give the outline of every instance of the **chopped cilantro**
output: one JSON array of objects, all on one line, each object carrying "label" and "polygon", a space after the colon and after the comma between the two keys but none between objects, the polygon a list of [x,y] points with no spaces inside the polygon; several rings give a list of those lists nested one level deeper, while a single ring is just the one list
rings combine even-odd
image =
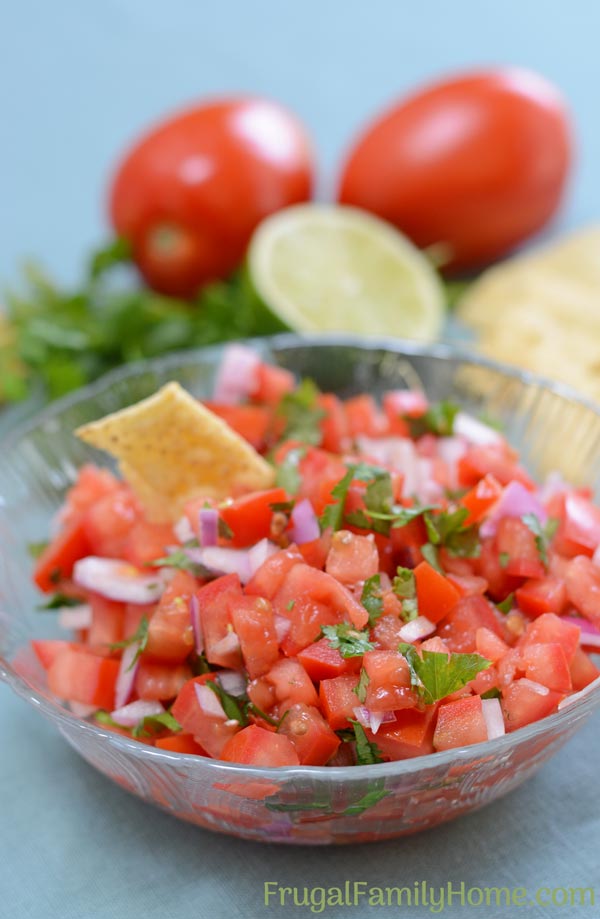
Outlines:
[{"label": "chopped cilantro", "polygon": [[304,379],[295,390],[283,396],[276,413],[286,421],[282,436],[282,440],[296,440],[308,444],[317,445],[321,442],[322,436],[320,425],[326,413],[318,404],[319,389],[312,380]]},{"label": "chopped cilantro", "polygon": [[358,722],[351,720],[353,727],[355,736],[357,765],[366,765],[383,762],[380,750],[375,743],[371,743],[367,737],[364,729]]},{"label": "chopped cilantro", "polygon": [[454,510],[444,511],[434,514],[426,513],[424,517],[429,540],[435,547],[445,547],[451,555],[463,557],[478,557],[481,550],[477,526],[464,526],[469,513],[468,508],[460,507]]},{"label": "chopped cilantro", "polygon": [[342,657],[347,658],[361,656],[368,651],[373,650],[374,646],[369,640],[369,635],[368,631],[358,631],[350,624],[345,621],[336,625],[322,626],[321,632],[328,640],[332,648],[339,650]]},{"label": "chopped cilantro", "polygon": [[128,638],[118,642],[112,643],[109,646],[110,651],[126,648],[136,643],[139,644],[136,653],[127,670],[132,669],[147,646],[149,630],[149,621],[147,617],[143,616],[135,633]]},{"label": "chopped cilantro", "polygon": [[123,725],[120,725],[112,719],[111,714],[104,710],[98,710],[93,715],[94,719],[101,724],[107,725],[107,726],[120,728],[126,730]]},{"label": "chopped cilantro", "polygon": [[295,600],[293,599],[289,601],[288,601],[286,605],[286,609],[287,611],[291,611],[294,607],[295,603]]},{"label": "chopped cilantro", "polygon": [[248,702],[246,706],[246,712],[262,719],[262,720],[278,729],[288,713],[287,709],[279,719],[275,719],[260,709],[253,702]]},{"label": "chopped cilantro", "polygon": [[496,687],[495,686],[481,694],[481,700],[492,699],[500,699],[502,696],[501,690]]},{"label": "chopped cilantro", "polygon": [[445,572],[440,563],[437,548],[430,542],[426,542],[421,548],[421,552],[425,560],[440,574],[445,575]]},{"label": "chopped cilantro", "polygon": [[411,436],[416,439],[428,433],[432,433],[439,436],[450,436],[453,432],[454,422],[455,418],[459,411],[459,406],[449,401],[441,401],[430,405],[425,414],[417,418],[407,418],[409,425]]},{"label": "chopped cilantro", "polygon": [[244,704],[240,704],[240,699],[226,692],[217,681],[208,680],[205,685],[209,687],[219,699],[226,715],[228,719],[237,721],[242,728],[248,725],[248,719]]},{"label": "chopped cilantro", "polygon": [[79,606],[85,603],[84,598],[78,598],[66,595],[59,592],[52,595],[45,603],[38,605],[37,610],[51,611],[67,607],[74,607]]},{"label": "chopped cilantro", "polygon": [[47,541],[41,541],[39,542],[31,542],[27,544],[27,550],[30,557],[35,560],[39,558],[50,543]]},{"label": "chopped cilantro", "polygon": [[331,496],[336,499],[335,503],[327,504],[324,509],[319,519],[320,526],[322,531],[331,528],[335,531],[340,529],[343,522],[344,506],[348,493],[349,489],[354,477],[354,467],[351,467],[331,491]]},{"label": "chopped cilantro", "polygon": [[343,743],[354,743],[356,738],[354,732],[351,730],[346,729],[334,731]]},{"label": "chopped cilantro", "polygon": [[554,518],[549,519],[544,526],[535,514],[530,513],[522,516],[522,520],[534,535],[537,549],[541,560],[545,567],[548,567],[548,548],[555,534],[559,524],[558,520]]},{"label": "chopped cilantro", "polygon": [[208,661],[205,652],[203,652],[199,655],[194,655],[191,664],[194,676],[199,676],[213,671]]},{"label": "chopped cilantro", "polygon": [[359,701],[364,704],[366,697],[367,690],[370,679],[364,667],[362,667],[360,673],[359,682],[353,691],[357,696]]},{"label": "chopped cilantro", "polygon": [[431,704],[462,688],[481,671],[487,669],[492,663],[478,654],[445,653],[422,650],[422,658],[412,644],[401,643],[398,650],[406,659],[410,669],[412,685],[426,704]]},{"label": "chopped cilantro", "polygon": [[496,604],[498,610],[502,613],[506,615],[512,610],[514,603],[515,596],[514,593],[510,593],[504,600]]},{"label": "chopped cilantro", "polygon": [[285,457],[281,463],[277,465],[275,472],[275,484],[279,487],[283,488],[288,494],[295,495],[299,491],[301,483],[301,477],[299,471],[299,464],[306,454],[306,447],[301,446],[290,449],[286,454]]},{"label": "chopped cilantro", "polygon": [[233,538],[233,531],[229,525],[219,515],[218,520],[218,533],[219,537],[223,539],[230,540]]},{"label": "chopped cilantro", "polygon": [[401,567],[397,567],[397,573],[392,582],[392,591],[402,600],[402,608],[401,615],[404,621],[408,622],[417,618],[418,614],[418,606],[416,594],[416,585],[414,573],[411,569]]},{"label": "chopped cilantro", "polygon": [[379,574],[375,574],[366,580],[364,583],[361,596],[361,602],[369,614],[369,625],[373,626],[378,618],[383,614],[383,600],[381,594],[381,579]]},{"label": "chopped cilantro", "polygon": [[498,560],[500,565],[503,569],[506,568],[510,560],[510,554],[507,552],[500,552],[498,556]]},{"label": "chopped cilantro", "polygon": [[192,560],[183,548],[177,548],[171,554],[153,561],[149,563],[151,567],[170,567],[189,572],[196,577],[207,579],[215,579],[215,573],[198,562]]},{"label": "chopped cilantro", "polygon": [[165,711],[156,715],[147,716],[140,721],[132,728],[132,736],[137,738],[142,737],[149,737],[165,728],[173,732],[178,732],[182,730],[182,727],[169,711]]}]

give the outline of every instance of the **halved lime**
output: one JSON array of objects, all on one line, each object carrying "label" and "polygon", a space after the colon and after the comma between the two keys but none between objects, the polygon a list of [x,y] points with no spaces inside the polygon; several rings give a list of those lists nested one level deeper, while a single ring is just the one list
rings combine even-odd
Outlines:
[{"label": "halved lime", "polygon": [[445,312],[443,287],[434,269],[426,258],[408,239],[387,223],[358,209],[331,205],[309,204],[290,207],[276,213],[261,223],[250,242],[248,264],[251,280],[258,295],[275,315],[294,330],[304,332],[348,332],[371,336],[398,337],[430,341],[439,334]]}]

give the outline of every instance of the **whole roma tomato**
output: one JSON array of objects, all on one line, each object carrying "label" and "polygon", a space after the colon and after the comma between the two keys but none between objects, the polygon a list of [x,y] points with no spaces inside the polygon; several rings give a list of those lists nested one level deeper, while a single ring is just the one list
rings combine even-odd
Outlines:
[{"label": "whole roma tomato", "polygon": [[368,127],[350,151],[340,179],[339,202],[367,209],[396,225],[420,247],[444,243],[448,248],[448,267],[461,270],[477,267],[497,258],[541,228],[555,212],[561,200],[571,158],[569,119],[559,92],[541,76],[525,70],[508,68],[470,74],[429,86],[395,106]]},{"label": "whole roma tomato", "polygon": [[292,114],[278,104],[259,98],[230,98],[198,106],[164,121],[130,148],[117,169],[110,189],[110,216],[116,232],[130,243],[136,264],[149,285],[161,293],[189,298],[208,280],[225,277],[240,263],[253,230],[264,217],[283,207],[306,200],[311,196],[313,168],[311,144],[302,126]]}]

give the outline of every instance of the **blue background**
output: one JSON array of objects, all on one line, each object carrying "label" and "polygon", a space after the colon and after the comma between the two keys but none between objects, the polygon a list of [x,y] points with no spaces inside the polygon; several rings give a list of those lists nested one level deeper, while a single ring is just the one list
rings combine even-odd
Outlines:
[{"label": "blue background", "polygon": [[[572,107],[579,144],[578,168],[560,222],[570,227],[594,220],[600,212],[600,121],[598,105],[600,6],[595,0],[428,1],[305,0],[301,3],[221,0],[217,3],[137,0],[103,0],[98,3],[20,0],[4,8],[0,36],[0,282],[15,281],[19,259],[28,254],[41,259],[64,280],[74,279],[87,251],[104,237],[103,193],[110,168],[123,146],[152,120],[203,95],[242,90],[274,96],[297,111],[316,139],[322,166],[321,194],[331,188],[339,155],[363,121],[413,84],[452,69],[507,62],[536,68],[561,86]],[[306,909],[263,909],[262,882],[275,879],[284,884],[342,884],[348,876],[384,886],[424,879],[433,884],[465,881],[468,885],[595,886],[600,899],[600,811],[596,792],[600,745],[598,717],[526,787],[482,812],[416,838],[343,850],[284,850],[218,837],[179,823],[132,798],[85,765],[36,713],[1,687],[0,698],[0,916],[12,919],[126,919],[139,916],[184,919],[311,915]],[[544,917],[554,913],[532,905],[516,911],[515,917]],[[373,916],[432,915],[428,911],[378,909]],[[562,916],[598,916],[598,908],[554,911]],[[365,911],[328,910],[326,916],[365,916]],[[473,910],[456,908],[443,915],[470,915]]]}]

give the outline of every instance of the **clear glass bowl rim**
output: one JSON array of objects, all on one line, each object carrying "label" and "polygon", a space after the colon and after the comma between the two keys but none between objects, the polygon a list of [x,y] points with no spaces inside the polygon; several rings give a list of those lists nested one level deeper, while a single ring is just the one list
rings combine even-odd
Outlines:
[{"label": "clear glass bowl rim", "polygon": [[[237,779],[264,779],[286,781],[298,778],[339,783],[345,780],[367,780],[417,774],[439,766],[459,766],[477,759],[497,755],[532,738],[567,726],[573,714],[589,712],[600,704],[600,677],[569,699],[569,704],[556,713],[496,739],[410,759],[354,767],[305,766],[283,767],[258,767],[231,763],[207,757],[161,750],[105,730],[101,726],[80,718],[31,687],[4,658],[0,656],[0,676],[15,692],[52,720],[69,724],[77,723],[78,727],[102,738],[117,749],[144,760],[167,767],[182,764],[199,775],[214,770],[221,777],[224,770]],[[349,346],[365,351],[383,350],[400,355],[452,360],[489,369],[528,385],[536,385],[574,402],[600,416],[600,407],[568,386],[520,369],[473,354],[467,349],[444,343],[422,344],[410,341],[375,338],[366,340],[353,335],[300,335],[284,333],[245,341],[250,346],[255,343],[276,351],[299,346]],[[203,355],[221,352],[227,342],[201,348],[178,351],[161,357],[143,360],[110,371],[92,383],[54,402],[12,430],[4,439],[4,450],[15,448],[20,440],[32,430],[60,414],[64,410],[128,378],[147,371],[164,370]]]}]

